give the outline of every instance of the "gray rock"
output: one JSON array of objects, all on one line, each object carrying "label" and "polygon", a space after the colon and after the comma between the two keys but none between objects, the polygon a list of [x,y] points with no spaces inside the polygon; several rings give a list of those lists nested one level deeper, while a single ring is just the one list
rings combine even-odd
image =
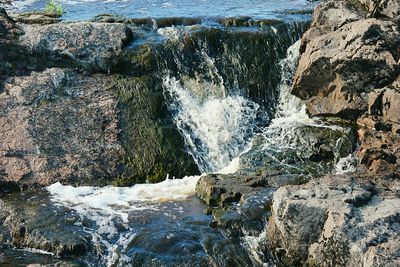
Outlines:
[{"label": "gray rock", "polygon": [[4,242],[18,248],[27,248],[43,250],[52,253],[57,257],[71,257],[84,256],[92,251],[91,243],[92,235],[85,231],[82,220],[77,213],[62,207],[55,206],[50,202],[49,193],[40,190],[21,193],[15,193],[7,195],[3,195],[0,201],[0,209],[1,213],[0,220],[1,227],[6,231],[6,237]]},{"label": "gray rock", "polygon": [[334,92],[343,92],[354,93],[367,91],[383,84],[388,83],[394,78],[397,62],[396,60],[397,56],[391,49],[391,45],[399,41],[399,33],[395,23],[388,21],[382,21],[374,19],[366,19],[348,23],[334,31],[324,34],[313,39],[307,44],[307,48],[300,59],[294,82],[293,93],[303,99],[307,99],[317,96],[326,96]]},{"label": "gray rock", "polygon": [[399,180],[388,180],[375,183],[368,181],[365,177],[355,178],[348,176],[327,176],[304,185],[282,187],[274,195],[272,214],[268,228],[270,245],[285,264],[307,264],[319,266],[372,266],[376,263],[380,266],[396,266],[399,262],[397,241],[400,231],[400,199],[398,195],[400,188]]},{"label": "gray rock", "polygon": [[47,56],[49,61],[58,62],[62,62],[68,60],[80,67],[90,70],[94,70],[109,71],[109,65],[115,57],[119,55],[124,47],[132,40],[133,35],[130,29],[123,24],[111,23],[99,23],[77,22],[75,23],[61,23],[49,25],[22,25],[25,34],[20,37],[20,46],[30,51],[35,54],[41,54]]},{"label": "gray rock", "polygon": [[[395,78],[397,73],[399,53],[396,49],[400,42],[398,25],[395,20],[380,20],[381,16],[371,14],[369,4],[373,5],[374,1],[365,1],[361,3],[357,1],[326,1],[319,6],[314,14],[312,25],[302,38],[302,53],[296,73],[292,93],[306,101],[308,111],[313,116],[336,116],[354,119],[366,112],[368,100],[367,93],[377,88],[381,88],[390,84]],[[385,6],[395,7],[388,2]]]},{"label": "gray rock", "polygon": [[219,206],[223,206],[231,203],[238,202],[244,194],[247,194],[267,186],[269,181],[264,177],[243,175],[238,175],[210,174],[200,178],[196,186],[196,190],[198,197],[204,201],[208,205],[212,207]]}]

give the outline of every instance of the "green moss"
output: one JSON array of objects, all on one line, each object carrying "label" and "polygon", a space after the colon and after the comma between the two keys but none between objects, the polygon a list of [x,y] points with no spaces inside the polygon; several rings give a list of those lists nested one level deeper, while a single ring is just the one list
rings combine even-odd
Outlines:
[{"label": "green moss", "polygon": [[162,90],[159,86],[160,81],[150,75],[133,78],[127,78],[120,76],[115,79],[115,93],[119,100],[120,118],[120,124],[121,132],[119,138],[122,145],[126,153],[122,163],[122,174],[115,180],[114,185],[121,186],[129,186],[136,183],[149,182],[158,182],[164,180],[168,174],[172,177],[180,178],[186,175],[197,174],[198,170],[193,158],[185,151],[184,142],[182,138],[169,117]]}]

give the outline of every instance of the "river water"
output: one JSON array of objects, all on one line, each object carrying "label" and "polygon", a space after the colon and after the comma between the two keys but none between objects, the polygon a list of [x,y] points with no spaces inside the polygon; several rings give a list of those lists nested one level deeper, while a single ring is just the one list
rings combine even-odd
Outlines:
[{"label": "river water", "polygon": [[[253,18],[263,19],[268,18],[281,18],[285,16],[286,11],[297,11],[311,8],[313,6],[306,0],[259,0],[255,1],[245,0],[223,0],[219,1],[207,0],[129,0],[58,0],[64,7],[66,12],[64,16],[65,20],[80,20],[89,19],[98,14],[105,13],[111,13],[136,18],[151,17],[155,18],[170,17],[192,17],[208,19],[218,17],[226,17],[249,16]],[[47,1],[45,0],[16,0],[13,5],[17,10],[22,11],[39,10],[43,9]]]}]

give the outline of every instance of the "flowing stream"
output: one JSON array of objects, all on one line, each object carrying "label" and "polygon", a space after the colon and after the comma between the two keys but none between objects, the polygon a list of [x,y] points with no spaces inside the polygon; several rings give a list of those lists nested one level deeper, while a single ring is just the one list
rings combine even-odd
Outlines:
[{"label": "flowing stream", "polygon": [[[138,264],[160,266],[205,266],[212,264],[219,266],[228,266],[228,258],[235,257],[235,263],[245,267],[259,264],[257,248],[264,237],[248,237],[243,240],[232,240],[221,231],[208,227],[210,217],[203,214],[203,205],[194,197],[196,182],[202,176],[192,176],[181,179],[168,178],[159,184],[139,184],[132,187],[119,188],[115,187],[79,187],[65,186],[58,183],[48,187],[53,201],[59,205],[63,205],[75,210],[82,216],[82,220],[88,219],[97,223],[94,229],[86,229],[93,235],[93,241],[104,250],[101,261],[108,266],[138,266]],[[174,77],[167,75],[163,80],[165,92],[172,100],[169,104],[175,122],[185,140],[188,149],[203,172],[213,172],[234,173],[238,167],[238,156],[251,147],[252,137],[258,132],[265,133],[271,128],[256,129],[257,110],[261,107],[251,100],[237,93],[229,94],[222,84],[216,85],[205,82],[196,84],[184,83]],[[288,57],[281,62],[282,76],[280,99],[277,118],[271,123],[274,130],[279,125],[308,119],[300,102],[288,94],[291,76],[295,68],[299,45],[297,43],[289,49]],[[198,97],[189,86],[201,86],[204,91],[220,86],[219,91],[224,93]],[[184,263],[187,260],[194,261],[193,265]]]},{"label": "flowing stream", "polygon": [[[308,1],[234,1],[215,6],[212,1],[200,1],[199,5],[193,5],[192,1],[105,1],[61,0],[67,10],[65,20],[85,19],[93,16],[93,10],[103,10],[133,17],[155,17],[176,16],[201,17],[203,24],[194,26],[164,27],[151,29],[149,40],[155,36],[163,44],[157,47],[157,64],[164,94],[171,117],[183,138],[188,151],[194,159],[203,175],[214,172],[227,174],[234,173],[240,168],[240,156],[251,149],[255,138],[262,136],[264,141],[263,147],[297,145],[291,143],[293,133],[291,129],[298,124],[313,124],[312,120],[307,117],[303,103],[290,94],[291,83],[299,54],[299,42],[296,42],[307,27],[307,22],[293,22],[293,17],[284,15],[289,22],[273,26],[233,29],[214,25],[217,17],[248,16],[255,18],[282,18],[284,12],[309,8]],[[166,173],[166,180],[156,184],[140,184],[130,187],[74,187],[57,183],[47,187],[53,203],[77,212],[80,218],[76,224],[81,226],[91,235],[95,254],[83,260],[90,266],[268,266],[268,260],[263,256],[266,233],[262,232],[257,235],[247,235],[241,238],[231,236],[224,231],[210,227],[211,216],[203,213],[206,207],[195,195],[195,187],[200,176],[188,176],[181,179],[175,179]],[[44,0],[16,1],[15,8],[25,11],[43,7]],[[350,159],[340,161],[339,171],[347,171]],[[149,41],[145,39],[132,44],[132,49]],[[87,5],[82,11],[82,2]]]}]

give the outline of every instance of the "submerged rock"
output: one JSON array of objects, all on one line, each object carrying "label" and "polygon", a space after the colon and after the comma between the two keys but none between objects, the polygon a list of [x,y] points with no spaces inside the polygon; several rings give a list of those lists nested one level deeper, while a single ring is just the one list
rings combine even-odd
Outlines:
[{"label": "submerged rock", "polygon": [[[354,132],[351,128],[347,127],[301,123],[298,124],[294,122],[287,126],[272,126],[266,129],[265,133],[261,135],[254,141],[251,149],[240,157],[239,173],[253,173],[273,179],[286,177],[289,181],[293,179],[303,180],[312,177],[316,177],[334,171],[334,167],[338,160],[351,154],[354,150],[356,141]],[[276,186],[282,186],[286,182],[280,183],[281,179],[276,179]]]},{"label": "submerged rock", "polygon": [[325,176],[301,186],[287,186],[279,189],[274,196],[271,216],[268,227],[269,245],[283,262],[288,265],[306,264],[320,266],[395,266],[400,263],[398,257],[399,249],[397,245],[400,228],[400,200],[398,196],[400,183],[396,180],[374,181],[371,176],[369,182],[365,177],[341,176]]},{"label": "submerged rock", "polygon": [[7,195],[3,195],[0,201],[0,229],[2,228],[5,235],[0,243],[5,244],[9,244],[17,248],[26,248],[42,250],[53,254],[57,257],[71,257],[84,256],[92,251],[91,243],[92,235],[85,230],[80,217],[77,213],[65,208],[53,205],[50,201],[49,194],[41,190],[22,193],[16,193]]}]

